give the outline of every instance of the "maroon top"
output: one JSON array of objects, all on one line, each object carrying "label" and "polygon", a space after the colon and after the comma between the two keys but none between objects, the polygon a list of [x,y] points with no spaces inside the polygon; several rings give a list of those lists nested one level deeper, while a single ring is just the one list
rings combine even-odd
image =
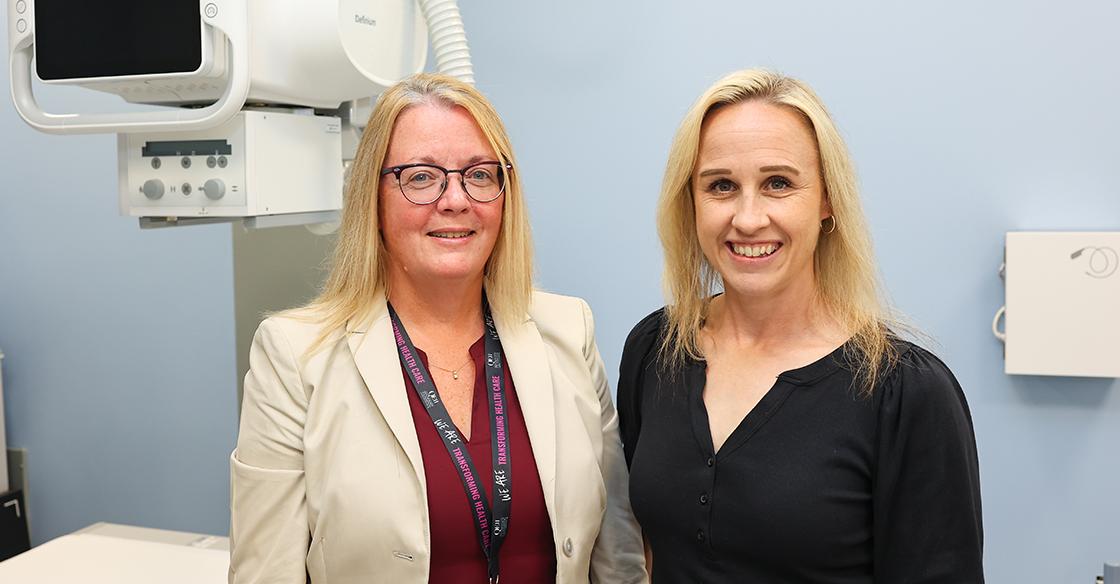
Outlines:
[{"label": "maroon top", "polygon": [[[476,520],[460,477],[441,438],[413,388],[409,376],[401,367],[422,455],[426,479],[431,537],[430,582],[484,583],[488,581],[487,560],[480,547]],[[504,373],[506,388],[509,442],[512,458],[512,503],[509,532],[500,550],[500,575],[502,581],[529,584],[555,582],[556,562],[553,535],[540,481],[524,419],[507,363]],[[489,502],[492,502],[492,463],[488,391],[485,380],[484,342],[481,336],[469,349],[476,371],[472,409],[470,438],[467,442],[469,452]],[[427,355],[417,348],[420,359],[428,366]]]}]

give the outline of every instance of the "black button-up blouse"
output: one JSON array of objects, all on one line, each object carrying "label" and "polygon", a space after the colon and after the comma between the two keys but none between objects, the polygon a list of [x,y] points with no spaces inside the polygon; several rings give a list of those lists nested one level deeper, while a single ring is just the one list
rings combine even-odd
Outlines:
[{"label": "black button-up blouse", "polygon": [[626,339],[617,394],[621,431],[631,475],[631,502],[653,556],[654,583],[798,583],[859,584],[939,583],[966,584],[983,582],[981,510],[977,456],[971,418],[960,386],[943,362],[918,346],[900,341],[901,362],[883,376],[871,397],[859,397],[842,347],[812,364],[780,375],[771,389],[715,453],[702,396],[706,372],[704,362],[690,362],[674,376],[662,371],[656,359],[665,320],[661,309],[640,322]]}]

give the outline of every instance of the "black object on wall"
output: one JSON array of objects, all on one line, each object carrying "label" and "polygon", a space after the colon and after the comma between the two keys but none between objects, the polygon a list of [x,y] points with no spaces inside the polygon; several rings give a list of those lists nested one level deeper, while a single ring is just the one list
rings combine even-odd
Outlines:
[{"label": "black object on wall", "polygon": [[0,561],[8,559],[31,549],[25,503],[23,497],[22,490],[17,489],[0,494]]}]

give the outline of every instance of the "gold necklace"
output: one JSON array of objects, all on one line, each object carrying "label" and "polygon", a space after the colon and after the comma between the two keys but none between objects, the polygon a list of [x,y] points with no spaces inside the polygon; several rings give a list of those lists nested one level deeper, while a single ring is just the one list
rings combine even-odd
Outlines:
[{"label": "gold necklace", "polygon": [[459,371],[463,369],[465,366],[473,361],[473,357],[472,357],[458,367],[454,369],[449,369],[441,367],[430,362],[429,363],[430,366],[436,369],[451,373],[454,380],[459,380]]}]

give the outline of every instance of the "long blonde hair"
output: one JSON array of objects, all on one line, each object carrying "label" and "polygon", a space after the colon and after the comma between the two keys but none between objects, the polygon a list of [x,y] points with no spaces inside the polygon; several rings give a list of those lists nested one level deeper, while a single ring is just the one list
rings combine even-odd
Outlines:
[{"label": "long blonde hair", "polygon": [[507,175],[501,228],[484,273],[484,288],[495,316],[500,319],[516,318],[528,311],[533,279],[532,248],[530,226],[511,142],[498,114],[486,98],[472,86],[449,76],[433,74],[418,74],[401,81],[380,95],[358,146],[347,183],[338,242],[333,255],[330,273],[320,294],[303,311],[322,324],[322,333],[308,352],[314,352],[332,335],[343,331],[348,321],[366,316],[374,298],[388,293],[386,249],[380,233],[378,199],[381,171],[395,124],[400,114],[409,107],[424,104],[463,108],[475,119],[499,160],[514,166]]},{"label": "long blonde hair", "polygon": [[813,255],[818,295],[826,311],[849,333],[857,384],[865,395],[870,395],[882,372],[897,360],[897,350],[891,341],[896,323],[882,296],[870,236],[860,201],[854,168],[843,139],[820,99],[807,85],[795,79],[762,69],[749,69],[729,74],[710,87],[688,111],[671,146],[658,206],[658,229],[665,256],[664,281],[668,300],[667,329],[660,350],[661,363],[672,368],[689,359],[703,359],[698,337],[713,295],[722,284],[720,276],[704,256],[697,236],[691,180],[697,162],[702,124],[710,112],[725,105],[757,100],[797,110],[808,122],[815,133],[826,199],[831,209],[836,230],[822,236]]}]

